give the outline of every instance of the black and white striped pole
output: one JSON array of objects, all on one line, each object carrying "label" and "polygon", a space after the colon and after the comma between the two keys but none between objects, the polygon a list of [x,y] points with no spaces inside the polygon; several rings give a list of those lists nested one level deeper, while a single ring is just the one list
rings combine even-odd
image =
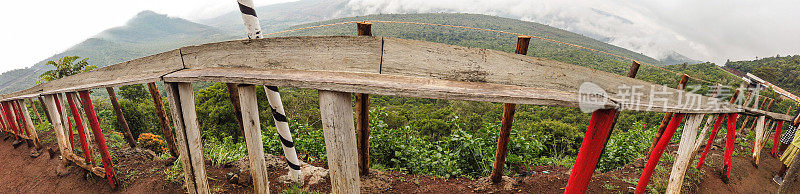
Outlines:
[{"label": "black and white striped pole", "polygon": [[[288,120],[285,114],[278,88],[273,86],[264,86],[265,90],[274,120],[282,145],[283,150],[286,157],[289,168],[289,177],[292,181],[299,182],[300,180],[300,163],[298,159],[288,124]],[[249,39],[255,39],[262,38],[261,28],[256,14],[252,0],[237,0],[240,11],[241,11],[247,35]]]}]

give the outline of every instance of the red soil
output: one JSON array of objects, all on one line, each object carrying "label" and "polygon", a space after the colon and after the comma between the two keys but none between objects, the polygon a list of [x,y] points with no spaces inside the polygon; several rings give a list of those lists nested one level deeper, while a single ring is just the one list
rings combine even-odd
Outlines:
[{"label": "red soil", "polygon": [[[76,166],[71,166],[68,173],[62,177],[57,176],[55,168],[61,163],[58,157],[51,159],[45,149],[40,157],[32,158],[28,155],[31,149],[24,145],[15,149],[11,145],[11,140],[6,141],[0,140],[0,191],[24,193],[147,193],[186,193],[181,184],[165,181],[164,171],[169,165],[168,161],[153,160],[134,154],[119,157],[116,167],[121,186],[113,191],[105,180],[92,175],[87,175],[84,170]],[[362,180],[364,193],[562,193],[569,176],[567,168],[551,166],[534,166],[529,175],[513,177],[518,183],[509,190],[496,186],[478,190],[475,180],[460,178],[444,179],[418,175],[410,175],[399,172],[376,172],[371,176]],[[733,170],[729,184],[724,183],[721,178],[722,148],[716,147],[710,152],[705,165],[701,170],[687,173],[688,180],[685,184],[682,192],[689,193],[775,193],[779,187],[770,180],[780,167],[780,162],[767,153],[768,147],[762,155],[761,165],[757,168],[750,163],[749,143],[741,143],[733,160]],[[632,164],[615,171],[604,173],[595,173],[589,185],[588,193],[631,193],[641,172],[641,168],[636,168]],[[226,174],[237,171],[233,166],[212,166],[207,164],[208,176],[212,191],[222,193],[252,193],[252,186],[248,184],[234,184],[227,181]],[[277,178],[287,172],[283,169],[269,171],[271,191],[277,193],[292,185],[279,182]],[[330,183],[326,181],[305,189],[325,193],[330,192]],[[678,145],[671,144],[665,154],[673,154]],[[659,164],[668,170],[660,176],[667,176],[672,164]],[[41,133],[42,139],[51,138],[52,133]]]}]

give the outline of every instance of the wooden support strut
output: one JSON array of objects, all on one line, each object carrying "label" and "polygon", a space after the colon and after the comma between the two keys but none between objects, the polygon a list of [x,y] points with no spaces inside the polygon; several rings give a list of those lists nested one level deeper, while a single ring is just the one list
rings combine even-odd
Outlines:
[{"label": "wooden support strut", "polygon": [[170,153],[173,157],[177,157],[178,153],[177,149],[175,145],[174,131],[169,124],[170,123],[167,115],[161,95],[155,83],[152,82],[147,84],[147,86],[153,100],[156,111],[159,121],[160,127],[166,141]]},{"label": "wooden support strut", "polygon": [[195,101],[191,83],[166,83],[166,92],[171,109],[174,127],[176,134],[176,145],[180,154],[180,158],[183,165],[185,182],[188,194],[203,194],[210,193],[210,191],[206,174],[202,150],[201,136],[195,108]]},{"label": "wooden support strut", "polygon": [[[668,121],[669,123],[673,114],[672,112],[668,112],[666,113],[665,113],[663,118],[660,124],[657,132],[655,137],[652,142],[650,148],[647,150],[652,150],[657,144],[664,132],[667,127]],[[688,81],[688,75],[684,74],[683,74],[677,86],[677,89],[680,90],[684,89]]]},{"label": "wooden support strut", "polygon": [[88,91],[83,90],[78,92],[82,100],[84,109],[86,112],[87,120],[91,128],[97,144],[100,150],[100,154],[102,159],[102,163],[104,168],[106,177],[109,183],[112,188],[116,188],[117,184],[117,180],[115,175],[115,171],[108,148],[106,144],[105,138],[100,127],[96,113],[90,97]]},{"label": "wooden support strut", "polygon": [[27,128],[30,132],[29,138],[32,140],[36,149],[37,150],[41,149],[41,145],[35,126],[34,126],[28,111],[27,109],[26,102],[23,100],[19,100],[18,102],[21,106],[22,111],[24,120],[26,121],[27,127]]},{"label": "wooden support strut", "polygon": [[675,194],[680,193],[681,187],[684,179],[685,173],[691,163],[691,159],[695,156],[692,153],[694,149],[695,142],[697,139],[697,133],[704,115],[700,114],[690,114],[686,120],[681,136],[681,140],[677,152],[677,156],[673,164],[669,178],[668,185],[666,189],[666,193],[671,194]]},{"label": "wooden support strut", "polygon": [[684,115],[683,113],[677,113],[672,117],[663,134],[655,147],[653,148],[651,153],[640,178],[637,184],[635,191],[636,194],[643,194],[648,184],[654,170],[667,145],[674,134],[679,125],[683,119]]},{"label": "wooden support strut", "polygon": [[[369,137],[370,133],[369,128],[369,95],[362,93],[355,93],[356,133],[358,157],[358,161],[359,173],[361,176],[365,176],[369,174]],[[357,22],[357,36],[372,36],[371,27],[371,23],[363,22]]]},{"label": "wooden support strut", "polygon": [[[773,137],[773,142],[771,151],[771,155],[776,158],[778,158],[778,154],[780,142],[779,142],[782,129],[784,121],[780,120],[782,121],[778,121],[778,122],[775,129]],[[789,107],[787,110],[786,115],[790,114],[792,107]]]},{"label": "wooden support strut", "polygon": [[33,100],[29,99],[27,99],[27,100],[30,105],[33,112],[36,117],[39,124],[43,124],[43,121],[40,115],[37,107]]},{"label": "wooden support strut", "polygon": [[[132,149],[136,147],[136,140],[133,136],[129,128],[129,126],[124,116],[118,101],[113,87],[107,87],[106,89],[109,95],[109,98],[114,109],[115,116],[118,123],[122,129],[123,134],[126,140]],[[88,112],[90,110],[87,110],[87,114]]]},{"label": "wooden support strut", "polygon": [[351,106],[350,93],[319,90],[319,102],[327,155],[331,185],[331,192],[335,194],[343,194],[360,193],[360,189],[361,185],[358,173],[357,162],[356,138],[354,132],[353,110]]},{"label": "wooden support strut", "polygon": [[86,132],[85,130],[86,128],[81,117],[75,102],[76,97],[74,93],[66,93],[66,99],[67,101],[76,124],[77,129],[79,134],[79,140],[84,154],[85,164],[92,164],[92,159],[91,161],[93,155],[91,150],[87,141]]},{"label": "wooden support strut", "polygon": [[722,178],[725,182],[729,179],[732,161],[732,153],[735,148],[734,147],[736,128],[737,113],[730,113],[727,115],[728,119],[728,127],[726,133],[726,143],[723,162],[723,173],[725,173],[725,177]]},{"label": "wooden support strut", "polygon": [[20,138],[20,134],[16,124],[11,113],[10,106],[9,108],[8,102],[2,102],[2,110],[5,117],[6,122],[10,127],[12,130],[14,134],[16,139],[19,140]]},{"label": "wooden support strut", "polygon": [[51,117],[47,107],[45,104],[44,98],[41,96],[40,96],[36,98],[38,99],[38,100],[42,106],[44,112],[46,117],[45,117],[48,121],[48,122],[52,124]]},{"label": "wooden support strut", "polygon": [[263,142],[261,134],[261,128],[256,91],[255,86],[251,85],[239,85],[238,90],[241,104],[240,104],[242,114],[245,140],[247,150],[250,164],[250,173],[252,177],[255,193],[265,194],[270,192],[269,187],[268,171],[266,163],[264,159],[264,153]]},{"label": "wooden support strut", "polygon": [[[500,128],[496,151],[495,158],[490,178],[493,183],[499,183],[502,179],[503,169],[505,164],[505,160],[507,153],[507,147],[514,116],[516,104],[508,103],[504,103],[503,115]],[[518,36],[517,43],[515,51],[516,54],[527,55],[529,44],[531,37],[529,36]]]},{"label": "wooden support strut", "polygon": [[[61,94],[56,94],[55,96],[55,100],[58,112],[61,117],[60,117],[62,120],[62,125],[63,123],[65,125],[64,129],[69,131],[65,131],[66,134],[68,138],[70,147],[69,148],[71,151],[74,150],[74,140],[72,126],[71,122],[63,109],[64,108],[62,103],[61,102]],[[66,123],[63,122],[64,121],[66,121]]]},{"label": "wooden support strut", "polygon": [[229,99],[233,106],[234,110],[235,117],[237,120],[237,124],[239,128],[239,134],[234,136],[235,137],[239,137],[237,136],[242,135],[246,132],[244,132],[240,103],[240,99],[237,84],[233,83],[226,83],[227,91],[228,91]]},{"label": "wooden support strut", "polygon": [[[716,119],[714,123],[712,131],[709,137],[705,147],[703,151],[696,167],[697,169],[701,168],[707,155],[710,150],[714,140],[723,120],[727,114],[719,114]],[[738,99],[740,92],[739,90],[736,90],[729,102],[729,103],[733,104]]]},{"label": "wooden support strut", "polygon": [[[589,126],[585,135],[580,149],[565,189],[565,193],[585,193],[594,171],[599,160],[610,137],[619,114],[618,110],[607,109],[593,111]],[[633,61],[626,77],[635,78],[641,63]]]}]

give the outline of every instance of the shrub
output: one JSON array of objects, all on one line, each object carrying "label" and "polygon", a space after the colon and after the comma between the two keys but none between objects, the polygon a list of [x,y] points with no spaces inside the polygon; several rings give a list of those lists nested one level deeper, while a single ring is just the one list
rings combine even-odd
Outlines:
[{"label": "shrub", "polygon": [[164,152],[168,152],[168,149],[164,140],[161,136],[150,133],[143,133],[141,134],[140,134],[137,140],[139,143],[140,147],[149,149],[159,154]]}]

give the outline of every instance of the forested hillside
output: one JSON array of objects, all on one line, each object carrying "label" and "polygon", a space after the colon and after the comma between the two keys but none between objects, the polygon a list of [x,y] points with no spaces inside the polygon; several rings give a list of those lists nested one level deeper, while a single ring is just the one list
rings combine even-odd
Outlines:
[{"label": "forested hillside", "polygon": [[749,61],[740,61],[728,62],[725,64],[725,68],[729,68],[744,73],[751,73],[769,82],[779,86],[795,95],[800,94],[800,55],[791,55],[782,57],[780,56],[770,57]]},{"label": "forested hillside", "polygon": [[86,40],[60,53],[43,60],[28,68],[15,70],[0,74],[0,93],[8,93],[33,86],[38,79],[38,75],[48,70],[52,67],[44,66],[47,61],[56,60],[64,56],[80,56],[88,59],[89,64],[102,67],[178,48],[182,46],[191,45],[235,39],[237,37],[216,28],[191,22],[184,19],[170,17],[150,11],[143,11],[132,19],[124,26],[109,29]]}]

